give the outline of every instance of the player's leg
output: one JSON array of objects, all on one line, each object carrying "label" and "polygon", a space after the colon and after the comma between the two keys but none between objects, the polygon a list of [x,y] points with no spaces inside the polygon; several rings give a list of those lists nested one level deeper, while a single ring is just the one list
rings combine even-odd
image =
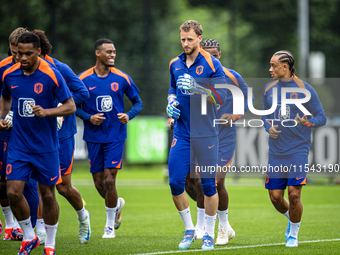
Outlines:
[{"label": "player's leg", "polygon": [[73,169],[73,164],[74,146],[75,142],[74,140],[74,136],[67,139],[59,140],[59,156],[60,162],[61,176],[62,182],[57,183],[56,187],[60,195],[66,198],[75,210],[77,212],[79,224],[79,243],[88,243],[91,233],[90,222],[90,217],[89,212],[85,209],[82,198],[78,190],[72,185],[71,181],[71,177]]},{"label": "player's leg", "polygon": [[232,160],[235,148],[235,141],[230,143],[229,141],[225,141],[225,138],[219,141],[218,167],[216,175],[217,189],[219,197],[219,202],[217,214],[217,218],[219,222],[218,233],[215,244],[218,245],[226,245],[229,241],[235,237],[235,232],[230,225],[228,219],[228,214],[229,198],[228,193],[225,186],[225,179],[227,172],[230,167]]},{"label": "player's leg", "polygon": [[287,185],[288,187],[289,210],[290,220],[290,229],[287,240],[286,247],[298,247],[298,232],[300,227],[302,214],[303,210],[303,207],[301,199],[301,194],[302,188],[306,183],[306,178],[308,170],[309,169],[305,168],[300,171],[296,171],[296,169],[302,169],[298,166],[308,166],[308,155],[295,155],[287,159],[286,165],[290,165],[294,166],[290,169],[289,176]]},{"label": "player's leg", "polygon": [[121,223],[122,218],[121,213],[123,208],[125,204],[125,200],[122,198],[118,198],[117,190],[116,185],[116,179],[118,171],[122,166],[122,161],[124,145],[124,142],[117,142],[113,143],[103,144],[104,164],[104,187],[106,191],[105,198],[105,202],[107,218],[106,224],[102,238],[115,238],[115,233],[114,229],[118,229]]},{"label": "player's leg", "polygon": [[6,165],[4,155],[6,154],[8,138],[6,143],[6,141],[4,141],[5,136],[3,136],[0,131],[0,203],[4,217],[5,221],[4,231],[5,229],[3,240],[11,240],[12,235],[11,235],[15,224],[13,218],[13,214],[10,207],[8,200],[7,194],[6,177]]},{"label": "player's leg", "polygon": [[203,238],[203,242],[202,249],[214,249],[214,234],[215,224],[218,206],[218,194],[216,188],[216,184],[215,180],[218,155],[218,141],[217,137],[209,137],[207,138],[198,138],[190,139],[196,156],[198,160],[198,165],[196,169],[200,176],[202,184],[202,188],[204,195],[205,221],[205,234]]},{"label": "player's leg", "polygon": [[39,239],[40,243],[40,245],[44,245],[46,240],[46,234],[45,225],[43,217],[43,205],[41,196],[39,188],[39,184],[38,187],[39,203],[38,212],[36,226],[36,233]]},{"label": "player's leg", "polygon": [[106,191],[104,185],[104,156],[102,147],[103,145],[104,144],[87,142],[87,145],[89,157],[90,171],[92,175],[93,180],[95,187],[100,195],[101,197],[105,199],[106,193]]},{"label": "player's leg", "polygon": [[197,220],[195,228],[197,237],[197,239],[203,239],[203,237],[205,233],[205,216],[204,199],[204,195],[201,184],[201,178],[200,180],[198,173],[197,175],[195,171],[196,188],[197,192]]},{"label": "player's leg", "polygon": [[188,173],[186,178],[185,185],[185,190],[192,200],[197,201],[197,197],[196,184],[196,179],[190,177],[190,173]]},{"label": "player's leg", "polygon": [[186,177],[190,170],[190,141],[183,138],[178,138],[174,137],[172,143],[169,155],[169,159],[168,163],[169,167],[169,183],[171,190],[173,200],[176,207],[181,217],[185,227],[186,232],[180,244],[179,245],[179,249],[186,249],[190,248],[191,244],[195,239],[195,231],[191,216],[188,198],[185,192],[185,183]]}]

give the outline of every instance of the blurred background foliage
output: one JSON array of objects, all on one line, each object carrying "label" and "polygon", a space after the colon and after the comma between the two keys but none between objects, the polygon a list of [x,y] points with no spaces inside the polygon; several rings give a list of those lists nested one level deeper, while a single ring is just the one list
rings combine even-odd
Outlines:
[{"label": "blurred background foliage", "polygon": [[[168,65],[170,60],[182,52],[179,35],[179,26],[188,19],[198,20],[203,25],[203,39],[214,38],[220,43],[222,52],[221,63],[226,67],[234,69],[245,78],[269,78],[269,61],[273,53],[282,49],[290,50],[294,54],[297,64],[299,60],[297,20],[297,1],[293,0],[251,1],[247,0],[137,0],[126,0],[122,1],[112,0],[6,0],[1,2],[0,50],[1,56],[5,58],[8,47],[8,36],[15,28],[22,26],[30,30],[43,29],[53,45],[53,56],[69,65],[77,74],[95,65],[95,59],[93,47],[95,41],[100,38],[107,38],[113,41],[117,50],[116,67],[128,73],[140,89],[144,105],[143,115],[165,115],[166,98],[169,85],[169,76]],[[310,51],[322,51],[326,57],[326,78],[339,78],[340,32],[340,0],[309,0],[310,18]],[[326,111],[327,115],[340,114],[339,108],[336,104],[340,89],[337,80],[316,87]],[[254,88],[255,106],[259,110],[262,105],[262,91],[265,84],[247,84]]]}]

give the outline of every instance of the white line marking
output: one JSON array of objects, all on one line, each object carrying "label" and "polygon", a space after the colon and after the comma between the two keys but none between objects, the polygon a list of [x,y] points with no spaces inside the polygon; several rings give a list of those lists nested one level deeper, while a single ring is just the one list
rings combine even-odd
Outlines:
[{"label": "white line marking", "polygon": [[[213,251],[225,250],[238,249],[252,248],[263,247],[272,246],[285,245],[285,243],[273,243],[269,244],[249,245],[245,246],[227,247],[219,248],[215,248]],[[146,253],[134,254],[137,255],[153,255],[166,254],[181,253],[198,252],[207,251],[205,250],[199,249],[195,249],[189,250],[191,249],[187,250],[178,250],[159,252]],[[300,245],[302,243],[312,243],[325,242],[329,242],[340,241],[340,238],[336,238],[338,239],[329,239],[317,240],[303,241],[299,241]]]}]

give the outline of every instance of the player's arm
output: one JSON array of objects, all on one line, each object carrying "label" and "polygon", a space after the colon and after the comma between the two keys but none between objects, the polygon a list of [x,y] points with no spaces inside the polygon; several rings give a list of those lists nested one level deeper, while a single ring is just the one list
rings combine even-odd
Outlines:
[{"label": "player's arm", "polygon": [[130,111],[126,113],[118,113],[117,115],[119,120],[122,124],[126,124],[138,114],[142,111],[143,107],[143,104],[141,99],[139,95],[137,94],[134,98],[130,99],[133,105]]},{"label": "player's arm", "polygon": [[[271,119],[269,115],[263,115],[262,118],[262,122],[263,120],[265,130],[269,133],[270,137],[276,139],[281,131],[277,130],[278,126],[279,125],[272,125],[273,123],[267,120]],[[263,105],[262,109],[264,110],[268,110],[269,108],[268,102],[267,101],[265,93],[263,96]]]},{"label": "player's arm", "polygon": [[63,63],[59,63],[61,64],[58,64],[58,69],[64,78],[72,94],[74,101],[76,105],[80,103],[89,98],[89,94],[88,90],[81,79],[75,74],[69,66]]},{"label": "player's arm", "polygon": [[168,117],[169,118],[173,120],[172,122],[180,117],[180,110],[176,107],[180,104],[178,103],[176,94],[177,86],[175,78],[172,72],[172,70],[170,67],[170,85],[168,93],[168,104],[166,108],[167,113]]},{"label": "player's arm", "polygon": [[8,97],[4,97],[3,94],[0,98],[0,130],[2,131],[6,130],[10,128],[10,127],[6,120],[5,122],[5,117],[8,113],[11,107],[11,103],[12,101],[10,96]]},{"label": "player's arm", "polygon": [[76,116],[77,116],[83,120],[85,121],[89,121],[94,125],[99,125],[107,118],[103,117],[104,113],[99,113],[92,115],[88,113],[85,112],[82,108],[82,104],[78,104],[77,107],[76,112]]},{"label": "player's arm", "polygon": [[53,108],[45,109],[39,105],[33,105],[31,104],[32,109],[33,107],[33,112],[36,116],[43,117],[50,117],[67,116],[72,114],[76,112],[76,106],[72,97],[69,98],[63,101],[61,106]]},{"label": "player's arm", "polygon": [[296,115],[295,120],[299,126],[300,125],[301,125],[309,127],[319,127],[325,125],[327,121],[327,119],[323,108],[317,94],[315,90],[311,86],[309,87],[308,87],[311,94],[311,98],[309,102],[307,104],[307,109],[312,113],[313,117],[309,119],[305,116],[306,115],[300,117],[299,114]]}]

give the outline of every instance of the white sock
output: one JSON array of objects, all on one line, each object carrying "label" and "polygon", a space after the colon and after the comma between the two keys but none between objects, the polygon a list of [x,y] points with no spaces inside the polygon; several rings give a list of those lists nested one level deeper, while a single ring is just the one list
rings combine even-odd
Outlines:
[{"label": "white sock", "polygon": [[188,208],[182,211],[178,211],[180,215],[185,226],[185,229],[188,230],[194,230],[195,228],[193,224],[190,211],[190,207],[188,207]]},{"label": "white sock", "polygon": [[289,220],[290,220],[289,211],[288,209],[285,213],[283,213],[284,216]]},{"label": "white sock", "polygon": [[227,228],[228,222],[228,209],[226,210],[222,210],[224,211],[217,210],[217,217],[219,222],[219,226],[220,225],[224,227]]},{"label": "white sock", "polygon": [[46,232],[45,228],[45,224],[43,219],[37,219],[36,226],[36,232],[41,232],[45,233]]},{"label": "white sock", "polygon": [[54,248],[55,247],[56,231],[57,233],[58,222],[54,225],[49,225],[45,224],[46,233],[46,237],[45,246],[46,247]]},{"label": "white sock", "polygon": [[196,229],[204,230],[205,216],[205,208],[201,208],[197,207],[197,218]]},{"label": "white sock", "polygon": [[84,220],[87,216],[87,214],[84,205],[82,209],[77,211],[76,209],[77,216],[78,214],[78,219],[79,221]]},{"label": "white sock", "polygon": [[290,233],[289,235],[297,239],[299,229],[300,225],[301,222],[296,223],[290,222]]},{"label": "white sock", "polygon": [[205,233],[209,235],[210,237],[214,238],[214,233],[216,217],[217,214],[213,216],[210,216],[206,214],[205,217],[206,226],[205,227]]},{"label": "white sock", "polygon": [[1,207],[2,209],[5,221],[5,228],[13,228],[14,226],[13,214],[11,210],[10,206],[6,206],[8,207]]},{"label": "white sock", "polygon": [[29,219],[23,220],[18,222],[24,234],[24,240],[27,241],[32,241],[35,237],[34,229],[33,228],[31,222],[31,217],[27,218]]},{"label": "white sock", "polygon": [[107,226],[113,227],[114,225],[116,213],[117,209],[119,208],[118,205],[114,208],[105,207],[106,209],[107,218],[106,225]]},{"label": "white sock", "polygon": [[20,225],[16,218],[14,218],[14,227],[12,228],[16,229],[20,228]]}]

